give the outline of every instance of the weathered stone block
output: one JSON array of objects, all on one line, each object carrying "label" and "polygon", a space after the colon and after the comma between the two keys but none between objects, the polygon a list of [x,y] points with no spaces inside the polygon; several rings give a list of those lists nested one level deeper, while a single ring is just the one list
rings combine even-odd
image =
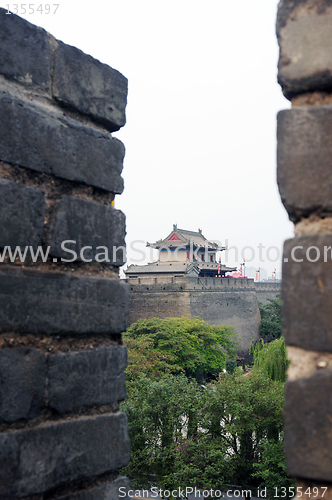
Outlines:
[{"label": "weathered stone block", "polygon": [[325,234],[321,235],[299,237],[285,241],[284,252],[282,290],[284,333],[285,340],[287,344],[312,351],[332,351],[332,326],[331,321],[332,299],[332,235]]},{"label": "weathered stone block", "polygon": [[332,445],[331,423],[332,417],[332,369],[328,369],[317,372],[309,378],[305,378],[294,381],[288,381],[286,385],[285,416],[285,447],[288,473],[295,477],[302,477],[313,480],[324,480],[332,482],[332,457],[331,453]]},{"label": "weathered stone block", "polygon": [[28,348],[21,348],[13,349],[5,348],[0,350],[0,422],[13,422],[19,419],[30,419],[35,417],[45,408],[46,388],[46,354],[36,349]]},{"label": "weathered stone block", "polygon": [[64,496],[58,497],[54,500],[119,500],[119,498],[126,500],[130,498],[128,494],[130,487],[128,478],[120,476],[120,477],[113,481],[107,484],[82,491]]},{"label": "weathered stone block", "polygon": [[103,415],[96,417],[88,417],[47,424],[29,429],[0,434],[0,498],[14,498],[43,492],[71,481],[75,481],[99,475],[129,464],[129,441],[126,415],[121,413]]},{"label": "weathered stone block", "polygon": [[112,132],[120,129],[126,122],[125,113],[128,85],[127,79],[117,71],[86,54],[74,47],[58,42],[55,52],[54,69],[53,95],[58,101],[79,111],[104,124]]},{"label": "weathered stone block", "polygon": [[6,14],[6,9],[0,8],[0,74],[4,75],[6,78],[16,80],[26,85],[37,85],[43,90],[49,92],[51,85],[51,53],[50,40],[49,36],[45,30],[30,23],[13,14]]},{"label": "weathered stone block", "polygon": [[[126,256],[125,245],[125,216],[121,211],[117,210],[112,207],[72,197],[64,196],[55,209],[54,225],[49,238],[49,243],[51,250],[53,256],[66,259],[90,262],[95,261],[116,266],[120,266],[124,264]],[[76,253],[76,258],[74,254],[62,249],[67,248]],[[63,242],[72,240],[64,246]]]},{"label": "weathered stone block", "polygon": [[123,167],[124,147],[122,143],[108,134],[82,124],[59,113],[48,110],[47,112],[42,108],[0,92],[0,160],[18,165],[25,168],[54,175],[61,178],[84,183],[116,193],[121,193],[123,189],[123,181],[120,175]]},{"label": "weathered stone block", "polygon": [[43,232],[45,212],[45,197],[43,192],[35,188],[29,187],[10,181],[4,179],[0,179],[0,247],[10,246],[14,250],[16,246],[21,246],[23,251],[25,246],[32,246],[34,250],[41,243]]},{"label": "weathered stone block", "polygon": [[303,215],[307,215],[313,211],[332,212],[332,177],[331,173],[332,155],[332,105],[326,106],[314,106],[282,111],[278,115],[278,141],[277,158],[278,166],[277,175],[280,194],[285,207],[293,221],[297,221]]},{"label": "weathered stone block", "polygon": [[332,20],[332,0],[281,0],[279,4],[277,23],[277,33],[280,49],[278,80],[282,87],[284,95],[289,98],[301,93],[320,90],[332,90],[332,32],[331,28]]},{"label": "weathered stone block", "polygon": [[127,354],[125,346],[110,346],[93,350],[49,355],[49,406],[59,412],[70,412],[75,409],[97,405],[107,405],[126,398],[125,371]]},{"label": "weathered stone block", "polygon": [[25,269],[0,268],[0,331],[23,331],[27,333],[62,334],[104,334],[119,333],[126,330],[127,322],[129,295],[128,285],[115,279],[87,277],[55,272],[43,272]]}]

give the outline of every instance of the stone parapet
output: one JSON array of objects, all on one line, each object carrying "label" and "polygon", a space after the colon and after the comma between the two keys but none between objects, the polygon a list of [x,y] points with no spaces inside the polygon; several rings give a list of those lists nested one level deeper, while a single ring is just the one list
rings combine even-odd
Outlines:
[{"label": "stone parapet", "polygon": [[0,500],[48,498],[67,500],[118,499],[120,486],[125,496],[129,486],[127,478],[119,477],[119,469],[129,462],[129,442],[126,416],[119,412],[119,402],[126,397],[125,374],[127,352],[120,335],[127,327],[129,304],[129,286],[119,280],[119,268],[125,261],[125,215],[114,207],[114,196],[123,192],[122,168],[125,150],[123,144],[110,134],[124,125],[127,94],[127,79],[117,71],[75,48],[60,42],[47,32],[0,8],[0,347]]},{"label": "stone parapet", "polygon": [[1,72],[7,79],[15,81],[28,88],[32,88],[45,94],[68,108],[73,109],[106,127],[111,132],[118,130],[126,123],[125,112],[127,100],[127,80],[122,74],[88,55],[78,49],[57,40],[43,29],[33,25],[13,14],[7,16],[6,9],[0,8],[0,23],[1,27],[0,38],[1,47],[0,62]]},{"label": "stone parapet", "polygon": [[331,327],[332,321],[331,292],[332,238],[331,234],[332,208],[331,202],[332,186],[331,166],[332,158],[332,4],[331,0],[281,0],[278,8],[277,32],[280,49],[279,70],[278,78],[285,96],[292,100],[293,109],[281,111],[278,116],[278,181],[281,198],[290,218],[295,224],[296,237],[286,242],[284,247],[282,292],[284,335],[291,363],[288,373],[285,400],[285,442],[286,458],[289,474],[297,479],[299,497],[315,490],[318,498],[332,499],[331,425],[332,411],[330,398],[332,377],[331,373],[332,339]]},{"label": "stone parapet", "polygon": [[332,56],[331,52],[332,38],[331,26],[332,22],[332,5],[330,0],[281,0],[279,4],[277,22],[277,33],[280,50],[280,55],[278,69],[278,80],[286,97],[291,98],[296,95],[316,91],[332,91]]}]

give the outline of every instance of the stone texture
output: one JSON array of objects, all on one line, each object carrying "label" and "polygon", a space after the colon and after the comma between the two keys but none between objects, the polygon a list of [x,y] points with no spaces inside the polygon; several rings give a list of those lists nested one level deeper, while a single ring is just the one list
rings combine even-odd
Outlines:
[{"label": "stone texture", "polygon": [[4,179],[0,179],[0,217],[1,221],[0,230],[0,247],[10,246],[14,250],[16,246],[21,246],[23,251],[25,246],[32,246],[34,250],[41,244],[43,233],[45,210],[45,198],[44,193],[38,189],[26,186],[10,181]]},{"label": "stone texture", "polygon": [[79,408],[97,405],[107,405],[126,398],[126,391],[124,370],[126,366],[127,352],[125,346],[111,346],[92,350],[50,355],[48,364],[49,370],[49,406],[60,413],[73,411]]},{"label": "stone texture", "polygon": [[26,269],[10,268],[0,268],[0,331],[21,331],[27,333],[62,334],[105,334],[120,333],[126,330],[127,322],[129,295],[127,284],[114,279],[88,277],[56,272],[44,272]]},{"label": "stone texture", "polygon": [[13,14],[6,14],[6,9],[0,8],[0,74],[4,75],[7,79],[12,79],[29,86],[36,85],[45,91],[49,92],[51,85],[51,49],[49,36],[45,30],[30,23]]},{"label": "stone texture", "polygon": [[285,424],[285,447],[288,472],[291,476],[315,480],[324,480],[332,482],[332,436],[331,431],[332,409],[332,369],[327,369],[316,373],[310,377],[286,383]]},{"label": "stone texture", "polygon": [[[75,256],[69,253],[61,248],[62,243],[67,240],[71,240],[77,243],[66,244],[66,247],[76,252],[78,261],[85,260],[96,261],[97,255],[97,261],[116,266],[122,266],[125,262],[125,216],[121,211],[117,210],[112,207],[68,196],[64,196],[60,201],[55,210],[54,222],[48,243],[51,247],[51,252],[53,256],[72,260]],[[85,249],[81,255],[81,249],[87,246],[90,247]],[[96,248],[101,246],[106,248],[98,249]],[[115,250],[120,247],[118,251]]]},{"label": "stone texture", "polygon": [[278,167],[277,176],[280,194],[284,205],[291,218],[295,223],[302,216],[314,211],[327,212],[332,212],[332,177],[331,173],[332,155],[332,105],[327,106],[307,107],[283,111],[278,114],[278,138],[277,159]]},{"label": "stone texture", "polygon": [[[325,351],[332,352],[332,325],[331,321],[332,299],[332,262],[331,257],[332,235],[317,235],[313,236],[299,237],[285,241],[284,254],[282,291],[284,332],[285,341],[289,345],[299,347],[311,351]],[[315,248],[319,251],[320,257],[317,262],[310,262],[307,257],[312,260],[316,259],[318,254]],[[324,255],[324,246],[326,250]]]},{"label": "stone texture", "polygon": [[125,111],[127,100],[128,83],[126,78],[117,71],[86,54],[77,48],[58,42],[55,52],[54,67],[53,95],[59,102],[76,109],[103,124],[111,132],[118,130],[126,123]]},{"label": "stone texture", "polygon": [[331,28],[332,20],[332,0],[281,0],[279,4],[277,22],[277,33],[280,51],[278,80],[282,87],[284,95],[289,98],[301,93],[322,90],[332,90],[332,32]]},{"label": "stone texture", "polygon": [[53,500],[119,500],[120,497],[125,500],[129,500],[128,492],[130,488],[129,482],[128,478],[120,476],[115,480],[105,485],[97,486],[93,488],[59,497]]},{"label": "stone texture", "polygon": [[30,419],[35,417],[45,408],[46,388],[46,356],[43,352],[30,348],[20,348],[14,349],[4,348],[0,350],[0,422],[13,422],[20,419]]},{"label": "stone texture", "polygon": [[122,413],[88,417],[45,424],[31,429],[14,431],[0,435],[0,498],[14,498],[43,492],[70,482],[92,477],[117,469],[128,464],[130,452],[126,416]]},{"label": "stone texture", "polygon": [[124,147],[122,143],[108,134],[84,125],[57,112],[45,109],[22,100],[0,93],[0,160],[33,170],[54,175],[61,178],[84,183],[115,193],[121,193],[123,189],[123,181],[120,175],[123,167]]}]

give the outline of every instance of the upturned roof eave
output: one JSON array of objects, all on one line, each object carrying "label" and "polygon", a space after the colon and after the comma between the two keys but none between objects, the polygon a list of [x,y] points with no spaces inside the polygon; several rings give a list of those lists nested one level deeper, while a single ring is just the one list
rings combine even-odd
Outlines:
[{"label": "upturned roof eave", "polygon": [[[162,247],[169,248],[176,247],[180,248],[182,247],[186,247],[191,245],[191,241],[180,241],[174,240],[170,241],[166,239],[165,240],[154,242],[156,243],[151,243],[147,242],[145,246],[150,247],[155,249],[159,249]],[[218,246],[217,245],[210,242],[209,241],[207,245],[202,245],[198,244],[193,241],[192,243],[192,247],[195,248],[202,248],[202,249],[206,248],[209,250],[218,251],[222,251],[226,250],[226,247],[222,247]]]}]

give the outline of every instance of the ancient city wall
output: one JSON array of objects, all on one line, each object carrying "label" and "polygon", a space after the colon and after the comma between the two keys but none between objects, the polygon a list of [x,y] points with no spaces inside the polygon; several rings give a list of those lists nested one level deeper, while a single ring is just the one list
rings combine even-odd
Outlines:
[{"label": "ancient city wall", "polygon": [[281,293],[281,283],[279,282],[275,283],[271,282],[256,282],[255,284],[255,288],[258,302],[262,303],[264,305],[269,303],[268,301],[276,298],[277,295]]},{"label": "ancient city wall", "polygon": [[[292,109],[281,111],[278,116],[278,181],[281,198],[290,218],[295,223],[295,237],[285,242],[282,290],[284,334],[291,363],[286,389],[285,418],[286,455],[289,474],[296,477],[306,499],[313,487],[319,488],[317,498],[332,499],[332,435],[331,431],[332,411],[332,268],[331,257],[332,235],[332,174],[332,4],[331,0],[280,0],[276,32],[280,47],[279,80],[285,95],[292,103]],[[324,495],[323,487],[329,487]]]},{"label": "ancient city wall", "polygon": [[128,280],[130,287],[130,309],[129,322],[133,323],[139,319],[157,317],[161,318],[186,316],[193,317],[198,316],[208,323],[218,325],[226,324],[233,327],[239,336],[239,355],[247,352],[252,341],[258,338],[260,318],[254,281],[249,279],[168,277],[158,277],[156,278],[132,278]]},{"label": "ancient city wall", "polygon": [[[127,285],[118,279],[118,268],[124,262],[121,253],[112,260],[112,247],[124,246],[125,216],[113,207],[114,196],[123,190],[122,170],[124,146],[110,134],[124,125],[128,81],[118,72],[14,15],[0,9],[0,255],[0,468],[0,499],[108,500],[117,497],[119,486],[128,486],[128,479],[119,476],[118,469],[129,462],[129,443],[126,416],[119,411],[119,402],[126,397],[124,372],[127,354],[120,337],[127,325],[129,294]],[[24,259],[9,257],[8,248],[29,249]],[[47,255],[44,259],[31,257],[40,249]],[[70,254],[61,244],[69,239]],[[109,249],[109,262],[105,258],[105,248]]]}]

